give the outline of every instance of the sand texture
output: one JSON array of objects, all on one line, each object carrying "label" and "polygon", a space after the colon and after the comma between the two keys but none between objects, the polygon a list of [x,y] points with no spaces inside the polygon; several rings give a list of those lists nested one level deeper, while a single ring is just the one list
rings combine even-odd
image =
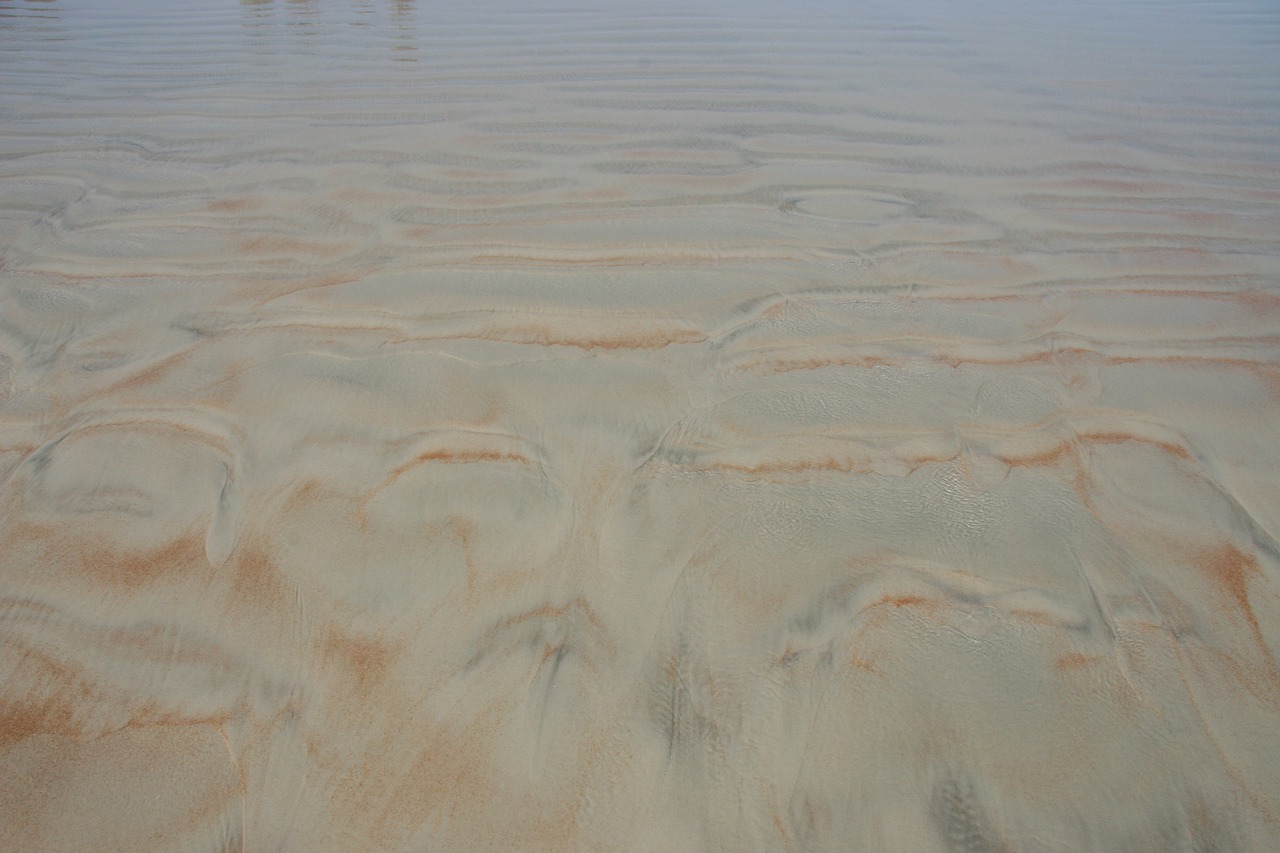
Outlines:
[{"label": "sand texture", "polygon": [[458,11],[384,0],[174,3],[0,0],[0,850],[39,853],[482,851],[1022,853],[1280,851],[1280,13],[1267,3],[1075,4],[514,4]]}]

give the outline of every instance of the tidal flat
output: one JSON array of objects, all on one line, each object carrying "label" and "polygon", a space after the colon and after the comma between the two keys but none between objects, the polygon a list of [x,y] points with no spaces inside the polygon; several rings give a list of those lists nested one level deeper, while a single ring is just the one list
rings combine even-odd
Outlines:
[{"label": "tidal flat", "polygon": [[1259,1],[659,3],[482,1],[462,9],[410,0],[0,0],[0,849],[33,853],[356,853],[834,851],[865,853],[1232,852],[1280,850],[1280,9]]}]

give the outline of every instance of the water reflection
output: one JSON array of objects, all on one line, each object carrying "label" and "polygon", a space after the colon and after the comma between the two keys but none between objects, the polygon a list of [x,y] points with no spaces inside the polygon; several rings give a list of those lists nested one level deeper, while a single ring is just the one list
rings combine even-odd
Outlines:
[{"label": "water reflection", "polygon": [[396,38],[392,49],[396,54],[394,58],[398,61],[417,62],[415,0],[391,0],[390,4],[391,16],[396,28]]},{"label": "water reflection", "polygon": [[[376,10],[373,0],[353,0],[352,7],[356,14],[362,16],[367,16],[375,14]],[[370,21],[358,19],[348,22],[352,26],[356,26],[365,27],[370,25]]]},{"label": "water reflection", "polygon": [[[255,32],[268,40],[255,40],[255,46],[260,46],[263,52],[277,52],[283,43],[291,49],[301,48],[308,52],[313,49],[315,40],[331,37],[349,38],[350,31],[363,32],[380,41],[375,47],[390,48],[393,60],[413,62],[417,61],[417,12],[415,0],[388,0],[380,4],[375,0],[353,0],[340,4],[323,4],[318,0],[281,0],[278,7],[276,0],[240,0],[241,20],[245,30]],[[274,30],[281,26],[285,27],[284,32],[303,36],[300,41],[280,42],[281,33]]]},{"label": "water reflection", "polygon": [[21,4],[8,0],[0,0],[0,32],[9,35],[20,33],[24,39],[30,38],[38,42],[44,42],[61,40],[63,36],[58,8],[55,0],[24,0]]},{"label": "water reflection", "polygon": [[286,24],[304,37],[305,42],[309,49],[311,41],[320,35],[319,16],[319,11],[316,0],[286,0],[287,19]]}]

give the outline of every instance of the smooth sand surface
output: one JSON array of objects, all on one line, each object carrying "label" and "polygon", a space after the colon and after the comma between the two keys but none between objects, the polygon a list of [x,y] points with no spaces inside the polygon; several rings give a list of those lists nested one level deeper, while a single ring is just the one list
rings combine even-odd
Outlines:
[{"label": "smooth sand surface", "polygon": [[462,13],[414,2],[0,2],[0,850],[73,851],[892,851],[1278,851],[1280,832],[1280,13],[1265,3],[1063,4],[484,5]]}]

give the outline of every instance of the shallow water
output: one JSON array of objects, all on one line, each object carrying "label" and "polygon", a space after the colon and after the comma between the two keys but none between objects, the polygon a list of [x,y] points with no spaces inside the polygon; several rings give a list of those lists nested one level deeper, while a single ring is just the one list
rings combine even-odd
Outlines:
[{"label": "shallow water", "polygon": [[405,0],[136,3],[0,0],[0,835],[11,850],[245,851],[1264,851],[1280,846],[1280,16],[1269,3],[915,3],[494,5],[459,12]]}]

